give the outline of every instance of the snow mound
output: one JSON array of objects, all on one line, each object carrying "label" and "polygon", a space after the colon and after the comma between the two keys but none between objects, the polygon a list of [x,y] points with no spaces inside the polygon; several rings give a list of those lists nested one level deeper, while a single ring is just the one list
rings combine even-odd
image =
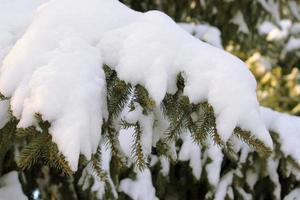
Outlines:
[{"label": "snow mound", "polygon": [[184,75],[186,83],[184,93],[194,103],[208,101],[213,107],[215,112],[217,129],[221,137],[225,142],[229,139],[236,126],[250,132],[256,137],[264,142],[266,146],[272,147],[272,140],[261,118],[255,92],[256,82],[244,63],[237,58],[222,50],[211,46],[195,38],[181,28],[165,14],[157,11],[151,11],[144,13],[135,12],[117,1],[95,0],[86,1],[82,0],[52,0],[41,8],[23,36],[15,45],[3,61],[0,77],[0,92],[11,99],[11,107],[14,115],[20,119],[19,127],[26,127],[35,123],[34,114],[39,113],[52,124],[50,132],[60,151],[65,155],[73,170],[77,169],[79,153],[83,154],[89,159],[92,153],[96,151],[100,138],[102,119],[107,116],[106,103],[105,79],[102,67],[104,63],[116,70],[120,78],[130,83],[144,85],[158,106],[168,91],[173,94],[176,90],[176,77],[179,72]]}]

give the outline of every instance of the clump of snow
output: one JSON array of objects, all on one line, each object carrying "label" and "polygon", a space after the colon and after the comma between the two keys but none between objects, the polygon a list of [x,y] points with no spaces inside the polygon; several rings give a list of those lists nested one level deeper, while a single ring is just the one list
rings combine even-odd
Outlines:
[{"label": "clump of snow", "polygon": [[227,191],[227,188],[232,184],[233,178],[233,172],[232,171],[228,172],[226,175],[225,174],[222,178],[219,184],[218,185],[215,195],[215,200],[221,200],[225,199]]},{"label": "clump of snow", "polygon": [[244,19],[243,15],[241,11],[238,11],[235,15],[231,20],[231,22],[237,25],[238,27],[238,31],[239,31],[243,33],[247,34],[249,33],[249,29]]},{"label": "clump of snow", "polygon": [[261,111],[265,124],[270,131],[273,131],[279,135],[280,141],[280,146],[281,150],[285,155],[286,156],[291,156],[299,165],[300,163],[300,154],[298,150],[298,146],[300,143],[300,118],[295,116],[293,116],[286,114],[277,112],[272,110],[268,108],[261,107]]},{"label": "clump of snow", "polygon": [[288,194],[288,195],[284,197],[284,200],[300,200],[300,188],[298,188],[293,190]]},{"label": "clump of snow", "polygon": [[26,27],[34,16],[34,12],[37,8],[39,6],[48,0],[21,0],[23,1],[15,0],[1,0],[0,3],[0,65],[1,67],[2,60],[10,48],[23,33]]},{"label": "clump of snow", "polygon": [[286,45],[285,46],[285,50],[284,48],[285,52],[288,52],[293,51],[299,49],[300,49],[300,38],[291,37],[290,39],[289,37],[289,39]]},{"label": "clump of snow", "polygon": [[257,0],[266,11],[270,13],[273,18],[276,22],[279,22],[280,18],[279,7],[279,2],[275,0]]},{"label": "clump of snow", "polygon": [[268,158],[267,163],[267,170],[270,178],[274,185],[274,187],[273,194],[276,199],[280,199],[281,189],[281,185],[279,180],[279,176],[277,172],[277,169],[279,164],[279,160],[277,160],[273,158]]},{"label": "clump of snow", "polygon": [[289,34],[291,31],[292,26],[292,22],[288,19],[284,19],[278,22],[278,26],[274,25],[272,22],[266,21],[261,24],[258,28],[260,34],[265,35],[267,35],[267,41],[281,41],[287,38]]},{"label": "clump of snow", "polygon": [[[106,173],[107,183],[108,183],[112,193],[115,199],[116,198],[117,200],[118,196],[117,191],[113,182],[110,175],[110,166],[111,156],[111,152],[110,148],[106,145],[105,144],[101,144],[101,169]],[[95,169],[87,168],[89,169],[89,173],[94,175],[94,183],[91,189],[92,189],[92,191],[96,192],[99,199],[103,199],[103,197],[105,193],[105,183],[101,180],[99,178],[93,171]]]},{"label": "clump of snow", "polygon": [[261,35],[266,35],[274,29],[277,28],[272,22],[268,21],[264,21],[263,23],[259,25],[258,30]]},{"label": "clump of snow", "polygon": [[[102,119],[107,116],[106,109],[105,79],[102,67],[104,63],[116,70],[121,79],[134,84],[140,84],[146,87],[158,107],[167,92],[172,93],[176,92],[176,77],[178,73],[183,72],[186,82],[183,95],[188,96],[192,103],[207,101],[213,106],[215,112],[217,129],[221,137],[225,142],[229,139],[236,125],[250,132],[256,137],[264,142],[268,147],[272,147],[272,142],[268,132],[261,119],[255,92],[256,86],[255,79],[241,60],[220,49],[211,46],[195,38],[182,29],[166,15],[157,11],[151,11],[144,13],[136,12],[126,7],[116,0],[91,0],[87,3],[83,0],[53,0],[41,8],[22,38],[16,44],[4,60],[0,76],[0,92],[11,99],[11,107],[14,115],[20,119],[19,127],[26,127],[35,123],[34,114],[38,113],[42,114],[44,120],[51,122],[50,132],[60,151],[65,155],[73,170],[77,169],[79,153],[84,154],[89,159],[96,150],[100,138]],[[153,116],[147,116],[141,125],[147,136],[143,143],[146,154],[150,152],[152,135]]]},{"label": "clump of snow", "polygon": [[9,200],[13,199],[20,200],[26,200],[28,199],[24,194],[22,190],[22,188],[18,178],[18,175],[16,171],[12,171],[0,177],[0,199],[3,200]]},{"label": "clump of snow", "polygon": [[296,19],[299,20],[300,20],[300,14],[298,8],[299,10],[299,7],[296,0],[291,0],[287,1],[287,2],[291,12]]},{"label": "clump of snow", "polygon": [[207,173],[207,177],[209,182],[211,185],[216,187],[218,185],[220,177],[221,170],[221,166],[223,159],[223,154],[220,148],[211,141],[211,143],[209,147],[206,152],[207,153],[207,157],[212,161],[208,163],[205,168]]},{"label": "clump of snow", "polygon": [[195,178],[198,180],[200,179],[202,169],[201,156],[201,147],[193,141],[193,140],[190,135],[190,133],[187,133],[182,136],[183,143],[180,150],[178,157],[178,160],[183,161],[189,161],[189,165],[192,169],[192,172]]},{"label": "clump of snow", "polygon": [[155,195],[155,189],[152,184],[151,173],[149,169],[145,169],[145,170],[137,172],[137,176],[135,180],[132,180],[128,178],[124,179],[120,182],[119,191],[123,192],[129,196],[134,200],[142,200],[140,199],[147,200],[158,200],[158,199]]},{"label": "clump of snow", "polygon": [[[15,43],[21,36],[31,20],[32,20],[34,11],[42,4],[48,0],[25,0],[21,1],[17,0],[1,0],[0,3],[0,67],[2,66],[2,62],[4,58],[11,48]],[[8,101],[2,101],[0,104],[0,129],[4,126],[8,120],[8,113],[7,113],[9,106]]]},{"label": "clump of snow", "polygon": [[219,29],[217,27],[211,26],[207,24],[197,24],[183,23],[179,23],[178,25],[189,33],[193,35],[197,38],[212,45],[221,49],[222,49],[221,33]]}]

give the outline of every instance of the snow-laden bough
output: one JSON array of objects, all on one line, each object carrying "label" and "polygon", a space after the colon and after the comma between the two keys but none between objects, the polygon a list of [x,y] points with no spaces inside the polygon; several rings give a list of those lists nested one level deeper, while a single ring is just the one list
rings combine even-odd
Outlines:
[{"label": "snow-laden bough", "polygon": [[198,40],[182,29],[166,15],[157,11],[142,13],[131,10],[116,0],[53,0],[40,8],[33,21],[24,34],[11,50],[4,60],[0,76],[0,92],[7,97],[11,97],[10,105],[14,116],[20,119],[18,127],[27,127],[35,123],[34,113],[40,113],[44,119],[51,123],[50,132],[60,151],[64,154],[72,169],[76,171],[80,152],[89,159],[96,150],[100,140],[102,119],[107,117],[105,77],[102,66],[106,64],[118,73],[119,78],[134,85],[139,84],[145,87],[158,107],[165,95],[176,91],[176,80],[177,74],[182,73],[185,80],[184,94],[194,103],[207,101],[213,108],[215,113],[217,130],[222,140],[226,142],[231,136],[235,127],[251,132],[252,136],[260,140],[268,147],[272,147],[272,140],[261,118],[255,91],[256,83],[254,78],[242,61],[226,52]]}]

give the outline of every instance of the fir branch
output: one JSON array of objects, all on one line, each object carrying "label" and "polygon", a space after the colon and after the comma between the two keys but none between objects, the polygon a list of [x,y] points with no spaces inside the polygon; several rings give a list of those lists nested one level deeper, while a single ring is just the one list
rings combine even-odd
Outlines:
[{"label": "fir branch", "polygon": [[47,135],[43,134],[40,133],[39,135],[32,139],[30,143],[23,148],[20,154],[18,164],[19,167],[24,170],[29,168],[33,166],[39,159],[43,153],[43,149],[44,149],[47,142]]},{"label": "fir branch", "polygon": [[1,176],[3,168],[3,165],[4,159],[7,153],[13,146],[15,139],[15,131],[17,123],[18,122],[14,119],[11,119],[0,131],[0,176]]},{"label": "fir branch", "polygon": [[97,175],[97,176],[101,181],[106,183],[107,181],[107,173],[102,170],[102,162],[101,153],[102,155],[101,150],[101,145],[99,145],[97,149],[97,152],[93,155],[91,159],[91,163],[96,175]]},{"label": "fir branch", "polygon": [[33,137],[37,135],[40,132],[36,130],[36,127],[32,126],[25,128],[20,128],[16,129],[16,136],[19,138],[29,137]]},{"label": "fir branch", "polygon": [[132,154],[135,159],[137,168],[141,171],[145,169],[147,167],[147,163],[143,152],[142,141],[141,142],[142,131],[139,122],[137,122],[134,127],[134,133],[133,135],[134,139],[132,147]]},{"label": "fir branch", "polygon": [[258,150],[264,156],[269,156],[272,152],[272,150],[270,148],[266,147],[264,143],[260,140],[256,138],[254,137],[256,136],[251,135],[249,131],[245,131],[238,127],[237,126],[234,130],[234,134],[239,138],[248,144],[249,146],[254,148]]},{"label": "fir branch", "polygon": [[109,89],[108,87],[108,91],[107,100],[109,114],[110,114],[112,118],[116,117],[124,108],[129,99],[131,94],[132,94],[132,88],[130,84],[126,84],[124,81],[120,81],[118,78]]},{"label": "fir branch", "polygon": [[125,122],[127,121],[122,120],[122,124],[121,124],[123,129],[134,128],[133,137],[133,143],[132,148],[131,146],[132,151],[131,153],[136,163],[136,165],[139,170],[143,170],[146,168],[147,164],[143,151],[141,140],[142,130],[139,122],[134,123],[136,124]]},{"label": "fir branch", "polygon": [[155,102],[154,101],[150,96],[148,92],[144,87],[140,85],[136,85],[135,88],[134,92],[133,101],[139,103],[143,109],[143,113],[146,115],[150,112],[152,112],[155,106]]},{"label": "fir branch", "polygon": [[124,161],[123,161],[121,152],[119,149],[119,142],[116,136],[116,132],[112,125],[111,119],[108,119],[108,121],[104,121],[102,129],[107,140],[107,144],[108,144],[111,150],[113,156],[116,158],[117,162],[120,166],[124,166]]},{"label": "fir branch", "polygon": [[46,141],[47,144],[45,149],[44,147],[44,157],[49,165],[50,167],[57,168],[57,169],[62,171],[65,174],[69,176],[70,176],[74,173],[73,172],[70,167],[68,162],[66,161],[65,156],[61,153],[59,151],[57,146],[53,141],[52,143],[51,137],[49,134]]}]

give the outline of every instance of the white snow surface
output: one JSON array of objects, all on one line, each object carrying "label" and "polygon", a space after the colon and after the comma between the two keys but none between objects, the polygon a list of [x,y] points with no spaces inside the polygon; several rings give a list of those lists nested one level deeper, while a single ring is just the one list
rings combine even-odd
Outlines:
[{"label": "white snow surface", "polygon": [[124,179],[120,182],[119,191],[123,192],[129,196],[134,200],[158,200],[158,199],[155,195],[155,189],[152,184],[151,173],[149,169],[145,169],[142,171],[137,172],[137,175],[136,180],[133,180],[128,178]]},{"label": "white snow surface", "polygon": [[18,200],[26,200],[28,199],[24,194],[22,190],[22,188],[18,178],[18,175],[16,171],[12,171],[0,177],[0,199],[3,200],[13,200],[11,199]]},{"label": "white snow surface", "polygon": [[190,133],[187,133],[182,136],[183,143],[180,150],[178,157],[178,160],[183,161],[189,161],[189,165],[192,169],[192,172],[195,178],[198,180],[200,179],[202,170],[201,153],[201,147],[193,141],[193,140],[190,135]]},{"label": "white snow surface", "polygon": [[[48,0],[21,0],[23,1],[15,0],[0,0],[0,67],[2,66],[2,62],[4,58],[11,48],[23,33],[28,25],[32,19],[34,15],[34,11],[43,3]],[[7,101],[0,101],[0,129],[4,126],[8,120],[8,115],[7,110],[8,112],[9,105]]]},{"label": "white snow surface", "polygon": [[219,147],[211,141],[208,150],[206,151],[208,158],[212,161],[208,163],[205,168],[207,173],[207,177],[208,181],[212,186],[217,187],[218,184],[220,179],[221,167],[223,159],[223,154],[220,148],[221,147]]},{"label": "white snow surface", "polygon": [[[176,91],[176,74],[183,72],[186,82],[184,93],[194,103],[207,101],[213,106],[216,118],[217,130],[224,141],[228,141],[236,125],[250,132],[256,137],[264,142],[267,146],[272,147],[272,140],[261,118],[255,92],[256,86],[255,79],[241,60],[222,50],[214,47],[195,38],[182,29],[166,15],[157,11],[152,11],[141,13],[132,10],[115,0],[89,0],[53,0],[40,8],[33,21],[24,34],[4,59],[0,74],[0,92],[11,98],[11,107],[14,115],[20,119],[19,127],[26,127],[35,123],[34,114],[39,113],[52,124],[50,131],[61,152],[65,155],[73,170],[77,169],[79,153],[83,154],[89,159],[92,153],[96,151],[100,138],[102,119],[107,116],[106,109],[105,81],[102,64],[106,64],[117,71],[120,78],[127,82],[144,85],[158,106],[167,92],[172,93]],[[145,149],[149,148],[149,144],[145,144]],[[151,118],[146,119],[151,122]]]},{"label": "white snow surface", "polygon": [[286,156],[291,156],[299,165],[300,163],[300,154],[298,148],[298,147],[300,143],[300,117],[293,116],[275,111],[271,109],[263,107],[261,107],[261,111],[265,124],[270,131],[273,131],[278,134],[280,141],[280,146],[281,150],[285,155]]},{"label": "white snow surface", "polygon": [[228,172],[226,175],[225,174],[222,178],[219,184],[218,185],[215,195],[215,200],[221,200],[225,199],[227,191],[227,188],[232,184],[233,176],[233,172],[232,171]]}]

